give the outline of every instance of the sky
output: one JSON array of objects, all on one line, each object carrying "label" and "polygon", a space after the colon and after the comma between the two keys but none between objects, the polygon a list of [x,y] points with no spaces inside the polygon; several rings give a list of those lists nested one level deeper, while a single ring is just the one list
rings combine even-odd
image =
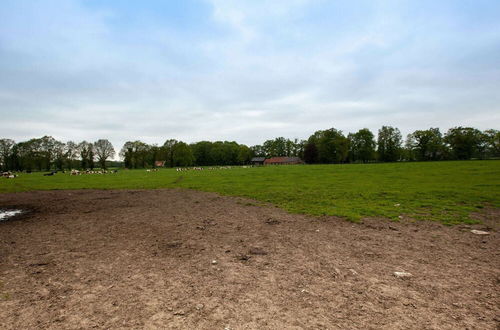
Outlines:
[{"label": "sky", "polygon": [[225,140],[254,145],[275,137],[306,139],[317,130],[335,127],[346,134],[366,127],[375,132],[383,125],[397,126],[404,135],[419,129],[438,127],[444,132],[453,126],[471,126],[481,129],[500,128],[500,1],[496,0],[337,0],[240,0],[125,1],[117,0],[0,0],[0,138],[9,138],[19,141],[48,134],[62,141],[94,141],[101,138],[108,138],[118,151],[127,140],[134,140],[162,144],[167,139],[173,138],[187,142]]}]

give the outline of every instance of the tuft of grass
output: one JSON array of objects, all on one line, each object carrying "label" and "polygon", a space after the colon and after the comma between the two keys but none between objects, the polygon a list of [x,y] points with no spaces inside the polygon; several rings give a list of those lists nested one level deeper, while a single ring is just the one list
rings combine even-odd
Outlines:
[{"label": "tuft of grass", "polygon": [[279,166],[247,168],[235,167],[229,170],[184,171],[181,175],[173,169],[163,169],[157,172],[147,172],[143,170],[123,170],[116,174],[71,176],[59,173],[54,176],[44,177],[41,173],[23,174],[14,179],[0,179],[0,193],[38,190],[69,189],[136,189],[185,188],[253,199],[264,204],[271,203],[293,213],[340,216],[355,222],[366,217],[381,217],[398,220],[401,215],[419,220],[439,221],[446,224],[473,223],[470,214],[484,207],[500,207],[500,160],[490,161],[465,161],[402,163]]}]

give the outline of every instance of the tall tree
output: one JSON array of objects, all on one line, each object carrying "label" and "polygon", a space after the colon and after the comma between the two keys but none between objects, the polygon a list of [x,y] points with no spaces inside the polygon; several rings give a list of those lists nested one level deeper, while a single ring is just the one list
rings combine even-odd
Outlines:
[{"label": "tall tree", "polygon": [[252,146],[251,148],[256,158],[257,157],[266,157],[265,151],[262,145],[254,145],[256,146]]},{"label": "tall tree", "polygon": [[64,159],[65,157],[66,168],[69,170],[73,169],[74,167],[78,167],[77,160],[79,153],[78,144],[72,141],[68,141],[65,146],[65,152]]},{"label": "tall tree", "polygon": [[489,157],[500,157],[500,130],[490,129],[483,132],[484,137],[486,144],[486,150],[488,154]]},{"label": "tall tree", "polygon": [[399,129],[389,126],[382,126],[378,133],[378,144],[377,142],[378,149],[377,149],[379,160],[384,161],[391,162],[400,160],[402,151],[402,137]]},{"label": "tall tree", "polygon": [[253,156],[254,155],[252,149],[245,145],[239,145],[238,158],[237,157],[238,163],[238,164],[245,165],[245,164],[249,164],[251,159]]},{"label": "tall tree", "polygon": [[310,137],[308,142],[313,144],[317,147],[318,155],[318,161],[321,163],[341,163],[346,161],[348,155],[349,149],[349,142],[347,138],[343,135],[341,131],[334,128],[329,129],[317,131]]},{"label": "tall tree", "polygon": [[151,147],[145,143],[141,141],[127,141],[122,148],[120,152],[120,157],[124,158],[124,164],[126,168],[143,168],[147,166],[148,162],[148,155],[151,149]]},{"label": "tall tree", "polygon": [[262,147],[264,151],[265,156],[268,157],[272,157],[287,156],[287,140],[283,137],[279,137],[272,140],[267,140],[263,143]]},{"label": "tall tree", "polygon": [[150,146],[149,150],[147,164],[148,162],[149,166],[155,168],[156,166],[156,161],[159,160],[163,160],[163,153],[162,148],[157,145],[158,144],[154,144]]},{"label": "tall tree", "polygon": [[205,166],[214,165],[214,161],[211,154],[213,146],[213,143],[209,141],[201,141],[191,145],[191,147],[193,154],[194,155],[196,164],[200,166]]},{"label": "tall tree", "polygon": [[481,156],[480,154],[482,150],[483,137],[482,132],[474,128],[470,127],[455,127],[449,129],[445,136],[444,140],[450,147],[452,151],[454,158],[459,159],[472,159],[470,158]]},{"label": "tall tree", "polygon": [[113,158],[115,154],[115,151],[113,146],[109,140],[105,139],[99,139],[98,141],[94,142],[94,148],[97,159],[102,169],[106,169],[106,160],[109,158]]},{"label": "tall tree", "polygon": [[304,149],[303,155],[304,161],[308,164],[314,164],[319,162],[318,151],[316,144],[313,142],[307,142]]},{"label": "tall tree", "polygon": [[43,136],[39,141],[39,153],[40,159],[43,165],[42,165],[46,170],[50,170],[51,168],[52,162],[54,161],[55,157],[57,141],[51,136]]},{"label": "tall tree", "polygon": [[94,157],[93,144],[89,142],[85,141],[82,141],[82,142],[78,144],[78,152],[80,159],[80,167],[83,169],[93,169],[94,165]]},{"label": "tall tree", "polygon": [[64,169],[65,160],[66,162],[66,144],[60,141],[56,140],[53,145],[53,160],[55,169],[60,170]]},{"label": "tall tree", "polygon": [[438,160],[444,158],[444,142],[442,136],[438,128],[431,128],[427,130],[418,130],[408,135],[406,145],[409,151],[414,155],[415,159],[421,161],[434,160]]},{"label": "tall tree", "polygon": [[20,168],[30,171],[33,170],[43,170],[43,158],[41,152],[41,139],[30,139],[30,140],[18,143],[17,146],[17,150],[19,165]]},{"label": "tall tree", "polygon": [[364,128],[355,133],[351,133],[348,135],[349,143],[349,153],[351,161],[360,161],[364,163],[375,159],[375,153],[376,143],[374,138],[374,134],[367,128]]},{"label": "tall tree", "polygon": [[4,171],[11,169],[9,165],[9,158],[11,157],[12,149],[15,145],[15,141],[10,139],[7,139],[3,138],[5,139],[0,139],[0,169]]},{"label": "tall tree", "polygon": [[177,143],[179,143],[180,142],[174,139],[168,139],[170,140],[166,140],[163,146],[164,151],[166,156],[166,160],[167,166],[173,167],[174,166],[174,150]]},{"label": "tall tree", "polygon": [[177,142],[173,147],[173,153],[172,160],[173,166],[189,166],[193,165],[194,159],[191,148],[186,143],[182,142]]}]

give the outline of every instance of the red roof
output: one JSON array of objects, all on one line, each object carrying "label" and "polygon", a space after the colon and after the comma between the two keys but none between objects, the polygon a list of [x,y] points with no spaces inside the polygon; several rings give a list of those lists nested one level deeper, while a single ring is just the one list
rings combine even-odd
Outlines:
[{"label": "red roof", "polygon": [[298,157],[271,157],[273,158],[266,159],[264,162],[264,164],[278,164],[297,163],[302,163],[302,160]]}]

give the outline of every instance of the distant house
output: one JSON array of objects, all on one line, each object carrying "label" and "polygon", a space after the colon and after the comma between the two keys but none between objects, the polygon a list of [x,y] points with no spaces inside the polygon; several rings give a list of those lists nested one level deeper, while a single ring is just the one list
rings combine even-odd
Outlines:
[{"label": "distant house", "polygon": [[165,166],[165,162],[167,161],[155,161],[155,167],[163,167]]},{"label": "distant house", "polygon": [[251,159],[251,163],[254,165],[263,165],[265,160],[265,157],[254,157]]},{"label": "distant house", "polygon": [[305,163],[298,157],[274,157],[267,159],[264,161],[264,165],[286,165],[301,164]]}]

